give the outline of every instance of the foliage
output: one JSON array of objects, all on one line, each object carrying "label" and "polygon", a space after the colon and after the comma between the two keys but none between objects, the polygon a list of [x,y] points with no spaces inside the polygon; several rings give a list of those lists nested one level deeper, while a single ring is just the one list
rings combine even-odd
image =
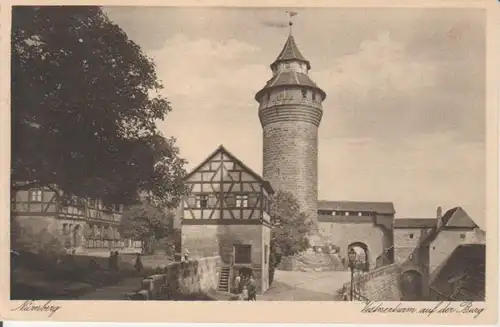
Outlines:
[{"label": "foliage", "polygon": [[277,252],[284,256],[291,256],[301,252],[307,249],[309,245],[308,234],[313,224],[307,215],[301,211],[297,200],[291,193],[281,191],[274,195],[271,204],[271,221],[273,225],[271,240],[271,248],[275,248]]},{"label": "foliage", "polygon": [[56,255],[64,253],[65,248],[64,239],[58,237],[54,235],[46,227],[36,231],[32,227],[23,226],[15,219],[11,219],[11,249],[17,251],[23,251],[37,253],[53,254]]},{"label": "foliage", "polygon": [[272,227],[270,247],[270,272],[270,282],[272,282],[274,275],[274,270],[279,264],[283,256],[292,256],[305,250],[309,247],[308,235],[313,224],[307,215],[301,211],[300,207],[296,198],[291,193],[283,191],[278,191],[273,197],[271,201],[271,217]]},{"label": "foliage", "polygon": [[118,230],[122,237],[142,241],[143,251],[145,253],[151,253],[155,244],[161,239],[169,237],[173,234],[173,220],[174,218],[172,213],[144,201],[143,203],[133,206],[123,212]]},{"label": "foliage", "polygon": [[66,197],[72,196],[99,198],[108,203],[132,204],[143,194],[157,205],[175,207],[183,194],[184,160],[179,157],[179,151],[173,138],[164,138],[155,123],[164,119],[171,109],[168,100],[159,94],[162,86],[156,75],[154,62],[143,53],[140,47],[128,38],[124,31],[110,20],[98,6],[47,6],[43,7],[17,6],[12,11],[11,89],[12,121],[12,189],[16,190],[23,187],[46,185],[57,185]]}]

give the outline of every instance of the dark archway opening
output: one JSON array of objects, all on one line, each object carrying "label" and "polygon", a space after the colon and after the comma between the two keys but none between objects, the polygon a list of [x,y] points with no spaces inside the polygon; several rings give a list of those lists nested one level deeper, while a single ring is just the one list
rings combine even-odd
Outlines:
[{"label": "dark archway opening", "polygon": [[401,276],[401,285],[402,301],[422,301],[422,275],[418,271],[412,270],[404,272]]},{"label": "dark archway opening", "polygon": [[356,260],[355,269],[363,271],[369,271],[370,267],[370,260],[368,247],[365,243],[359,242],[356,242],[349,244],[347,250],[347,254],[353,248],[357,255]]},{"label": "dark archway opening", "polygon": [[74,228],[73,235],[73,247],[77,248],[80,247],[81,243],[81,237],[80,235],[81,229],[80,225],[76,225]]}]

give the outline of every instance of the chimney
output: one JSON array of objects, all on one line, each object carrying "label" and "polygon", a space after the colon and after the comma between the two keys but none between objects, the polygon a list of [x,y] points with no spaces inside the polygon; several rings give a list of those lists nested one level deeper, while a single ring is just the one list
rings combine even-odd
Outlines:
[{"label": "chimney", "polygon": [[442,207],[440,206],[438,206],[436,215],[437,223],[437,228],[441,227],[442,221]]}]

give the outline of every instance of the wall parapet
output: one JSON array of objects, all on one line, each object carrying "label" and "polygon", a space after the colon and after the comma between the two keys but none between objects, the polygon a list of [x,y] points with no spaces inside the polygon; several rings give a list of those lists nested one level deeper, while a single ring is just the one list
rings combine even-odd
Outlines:
[{"label": "wall parapet", "polygon": [[[355,277],[353,281],[354,283],[354,300],[367,301],[384,301],[399,300],[401,299],[400,288],[400,277],[401,269],[398,264],[394,263],[394,264],[389,265],[375,269],[360,276]],[[350,292],[351,282],[348,282],[343,285],[344,298],[350,300]]]},{"label": "wall parapet", "polygon": [[184,294],[182,295],[202,293],[204,294],[217,289],[221,264],[221,259],[218,255],[213,257],[208,257],[182,262],[176,262],[168,264],[161,273],[149,276],[142,280],[139,290],[129,292],[123,295],[125,298],[131,300],[170,300],[174,294]]}]

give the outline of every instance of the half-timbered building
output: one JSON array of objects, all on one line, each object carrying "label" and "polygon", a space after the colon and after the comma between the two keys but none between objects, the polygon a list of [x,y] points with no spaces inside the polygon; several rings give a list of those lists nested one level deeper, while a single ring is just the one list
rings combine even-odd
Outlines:
[{"label": "half-timbered building", "polygon": [[182,251],[189,251],[190,257],[202,257],[218,255],[222,258],[219,287],[220,290],[229,291],[232,282],[237,274],[252,273],[258,284],[259,291],[264,292],[269,286],[269,258],[271,225],[269,212],[270,200],[273,190],[268,182],[245,165],[221,145],[204,161],[185,177],[185,183],[189,191],[183,202],[182,209]]},{"label": "half-timbered building", "polygon": [[75,197],[68,201],[62,201],[61,191],[53,186],[43,186],[18,190],[11,195],[11,215],[20,225],[24,231],[28,231],[34,236],[41,233],[48,232],[60,240],[63,246],[69,251],[77,253],[92,253],[112,250],[131,251],[141,251],[141,242],[121,238],[118,227],[123,209],[123,205],[104,205],[99,199],[84,199]]}]

